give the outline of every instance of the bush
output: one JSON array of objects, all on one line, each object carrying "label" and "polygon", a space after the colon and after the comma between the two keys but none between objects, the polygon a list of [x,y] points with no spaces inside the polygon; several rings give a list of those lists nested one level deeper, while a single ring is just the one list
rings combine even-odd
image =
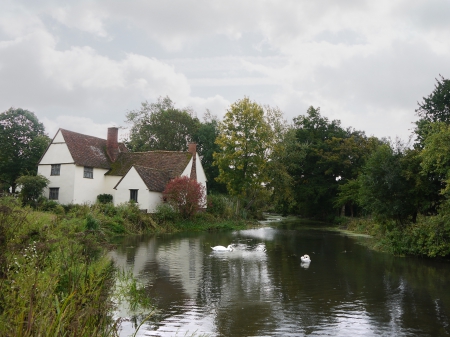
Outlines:
[{"label": "bush", "polygon": [[215,215],[215,216],[227,219],[233,217],[233,212],[234,202],[228,197],[224,195],[216,194],[211,194],[207,196],[207,207],[206,211],[211,214]]},{"label": "bush", "polygon": [[97,196],[97,201],[102,204],[112,203],[113,199],[113,196],[110,194],[101,194]]},{"label": "bush", "polygon": [[93,216],[92,214],[88,214],[85,221],[85,228],[88,230],[98,230],[100,227],[100,221]]},{"label": "bush", "polygon": [[39,174],[35,176],[31,175],[26,175],[19,177],[16,181],[17,185],[21,185],[21,190],[19,196],[23,204],[24,205],[28,205],[36,207],[38,199],[42,196],[44,188],[48,186],[49,180],[43,176]]},{"label": "bush", "polygon": [[177,220],[178,220],[179,216],[178,214],[171,205],[165,203],[157,206],[156,211],[153,215],[156,221],[160,224],[164,224],[168,222],[173,222]]},{"label": "bush", "polygon": [[205,190],[202,184],[198,183],[195,179],[190,179],[189,177],[183,176],[174,179],[169,182],[163,192],[164,199],[180,213],[183,218],[189,218],[196,214],[203,206],[204,196],[205,198]]}]

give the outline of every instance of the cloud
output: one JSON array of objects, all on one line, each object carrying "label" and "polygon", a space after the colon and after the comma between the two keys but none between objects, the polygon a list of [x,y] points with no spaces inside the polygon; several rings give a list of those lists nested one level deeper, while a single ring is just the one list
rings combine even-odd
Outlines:
[{"label": "cloud", "polygon": [[123,122],[127,110],[138,108],[142,100],[155,101],[158,97],[167,95],[181,107],[192,106],[200,116],[207,109],[221,116],[231,102],[246,96],[261,103],[279,106],[289,119],[305,112],[309,105],[322,107],[322,113],[331,118],[341,119],[346,126],[353,126],[379,136],[407,133],[413,120],[416,102],[432,91],[435,77],[440,73],[449,78],[450,36],[450,6],[446,0],[378,1],[345,0],[337,2],[333,0],[302,1],[246,0],[224,2],[207,0],[158,2],[141,0],[123,1],[68,1],[63,4],[54,0],[32,1],[6,1],[5,10],[0,13],[0,108],[5,110],[11,106],[21,107],[43,113],[46,118],[58,120],[59,116],[76,116],[103,125],[105,120]]}]

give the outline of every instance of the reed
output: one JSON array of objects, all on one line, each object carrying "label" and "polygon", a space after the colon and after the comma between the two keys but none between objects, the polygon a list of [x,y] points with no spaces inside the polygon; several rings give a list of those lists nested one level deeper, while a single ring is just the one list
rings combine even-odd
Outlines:
[{"label": "reed", "polygon": [[101,247],[97,236],[83,229],[82,221],[68,221],[59,219],[53,214],[33,211],[29,208],[22,208],[14,199],[2,198],[0,204],[0,336],[116,336],[117,326],[110,316],[114,305],[110,300],[110,291],[114,278],[114,268]]}]

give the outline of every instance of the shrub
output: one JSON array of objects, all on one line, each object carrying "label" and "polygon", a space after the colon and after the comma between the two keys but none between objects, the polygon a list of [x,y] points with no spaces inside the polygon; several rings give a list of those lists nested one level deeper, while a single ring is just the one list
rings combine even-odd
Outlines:
[{"label": "shrub", "polygon": [[101,194],[97,196],[97,201],[102,204],[112,203],[113,199],[113,196],[110,194]]},{"label": "shrub", "polygon": [[205,190],[202,184],[198,183],[195,179],[191,179],[185,176],[172,179],[167,185],[163,193],[164,199],[185,218],[189,218],[198,212],[199,209],[202,208],[205,195]]},{"label": "shrub", "polygon": [[157,206],[156,211],[153,215],[155,219],[159,224],[163,224],[169,222],[173,222],[177,220],[178,219],[178,215],[177,213],[171,205],[167,204],[161,204]]},{"label": "shrub", "polygon": [[40,196],[42,196],[44,188],[48,186],[49,180],[43,176],[39,174],[35,176],[31,175],[26,175],[19,177],[16,181],[17,185],[21,185],[21,190],[19,196],[21,200],[24,205],[29,205],[35,207]]},{"label": "shrub", "polygon": [[87,230],[98,230],[100,227],[100,221],[93,216],[92,214],[88,214],[85,221],[85,226]]},{"label": "shrub", "polygon": [[228,197],[224,195],[216,194],[211,194],[207,196],[207,207],[206,211],[209,213],[222,218],[231,218],[233,215],[233,210],[234,202]]}]

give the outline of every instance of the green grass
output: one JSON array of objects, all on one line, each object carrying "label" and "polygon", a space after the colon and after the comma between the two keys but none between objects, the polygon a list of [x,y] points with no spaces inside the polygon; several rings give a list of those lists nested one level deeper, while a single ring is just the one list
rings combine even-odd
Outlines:
[{"label": "green grass", "polygon": [[[34,210],[28,207],[22,207],[16,199],[5,197],[0,199],[0,336],[116,336],[118,323],[111,318],[116,305],[113,301],[118,280],[125,279],[114,267],[106,255],[113,237],[119,235],[189,231],[204,231],[242,229],[254,223],[237,219],[224,218],[208,213],[200,213],[191,219],[183,219],[166,208],[159,214],[151,215],[140,212],[137,205],[127,204],[115,207],[111,204],[79,205],[56,205],[49,203],[42,206],[43,211]],[[122,294],[134,309],[143,308],[152,314],[153,310],[144,289],[131,277],[124,277],[127,282],[122,289]]]}]

